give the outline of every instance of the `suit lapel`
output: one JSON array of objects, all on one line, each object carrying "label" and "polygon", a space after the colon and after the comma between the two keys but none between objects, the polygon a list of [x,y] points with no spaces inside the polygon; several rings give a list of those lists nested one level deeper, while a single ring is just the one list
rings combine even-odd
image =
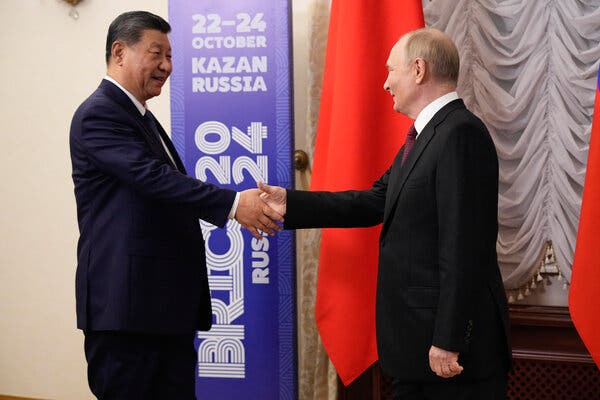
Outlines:
[{"label": "suit lapel", "polygon": [[400,166],[404,147],[399,152],[393,165],[390,177],[390,183],[388,193],[386,199],[384,213],[384,231],[385,231],[388,219],[395,209],[398,199],[407,180],[421,156],[434,136],[438,125],[443,122],[449,113],[456,109],[465,107],[463,101],[459,99],[451,102],[438,111],[424,128],[417,138],[413,147],[406,159],[404,165]]},{"label": "suit lapel", "polygon": [[390,177],[391,184],[386,199],[384,213],[384,230],[386,222],[394,209],[401,192],[416,163],[434,135],[435,131],[434,127],[428,124],[419,135],[405,161],[404,165],[401,166],[401,161],[403,150],[399,153],[393,165]]},{"label": "suit lapel", "polygon": [[[111,82],[103,79],[100,84],[99,89],[107,93],[107,95],[121,106],[124,110],[135,118],[140,128],[139,130],[153,152],[170,165],[173,165],[163,146],[156,134],[146,122],[144,118],[128,96],[119,88]],[[174,159],[177,167],[181,172],[186,173],[184,166],[178,154],[168,136],[157,120],[152,117],[154,119],[156,130],[162,138]]]},{"label": "suit lapel", "polygon": [[391,168],[388,189],[386,194],[386,198],[384,210],[384,222],[387,220],[392,208],[393,203],[392,199],[397,197],[398,192],[401,185],[400,178],[401,172],[403,168],[401,166],[401,162],[405,147],[403,146],[397,154]]}]

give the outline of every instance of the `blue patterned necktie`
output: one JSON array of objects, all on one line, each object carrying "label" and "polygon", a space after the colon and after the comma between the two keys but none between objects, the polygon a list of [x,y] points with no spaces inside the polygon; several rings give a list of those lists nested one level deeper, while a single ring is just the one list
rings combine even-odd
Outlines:
[{"label": "blue patterned necktie", "polygon": [[401,162],[401,166],[403,165],[406,159],[414,144],[416,138],[417,132],[413,124],[410,128],[407,134],[404,146],[404,150]]}]

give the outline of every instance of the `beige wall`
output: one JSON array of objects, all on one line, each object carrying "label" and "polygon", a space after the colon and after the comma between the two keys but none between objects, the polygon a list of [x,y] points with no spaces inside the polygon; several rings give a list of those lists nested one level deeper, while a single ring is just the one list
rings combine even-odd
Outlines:
[{"label": "beige wall", "polygon": [[[103,57],[106,30],[111,20],[120,12],[133,9],[145,9],[167,17],[168,0],[84,0],[78,7],[80,18],[75,20],[68,16],[69,7],[65,2],[57,0],[0,0],[0,13],[4,21],[0,25],[2,94],[0,98],[0,128],[3,140],[0,161],[1,200],[0,217],[0,393],[27,397],[68,400],[93,398],[87,387],[82,335],[75,327],[74,280],[77,231],[68,144],[68,130],[73,110],[98,84],[105,72]],[[306,40],[301,40],[307,28],[308,0],[294,0],[295,85],[299,89],[305,87]],[[167,85],[161,97],[150,102],[150,106],[164,126],[169,130],[169,90]],[[295,93],[302,98],[295,105],[296,120],[300,124],[297,147],[303,147],[304,105],[302,90]]]}]

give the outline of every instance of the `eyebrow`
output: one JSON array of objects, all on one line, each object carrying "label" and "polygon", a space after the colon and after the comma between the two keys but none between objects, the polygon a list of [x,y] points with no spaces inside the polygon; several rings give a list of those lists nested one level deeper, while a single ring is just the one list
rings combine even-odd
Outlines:
[{"label": "eyebrow", "polygon": [[[151,44],[150,42],[148,49],[149,49],[157,47],[162,50],[164,48],[162,44],[158,42],[152,42]],[[171,52],[172,50],[169,45],[166,49],[167,52]]]}]

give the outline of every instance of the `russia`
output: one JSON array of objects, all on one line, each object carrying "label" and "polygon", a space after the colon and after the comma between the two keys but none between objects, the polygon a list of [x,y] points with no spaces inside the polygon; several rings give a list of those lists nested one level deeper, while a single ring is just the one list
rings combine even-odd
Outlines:
[{"label": "russia", "polygon": [[218,92],[222,93],[231,92],[267,92],[267,87],[264,78],[260,75],[255,77],[251,76],[234,76],[192,77],[192,91],[195,93],[214,93]]}]

